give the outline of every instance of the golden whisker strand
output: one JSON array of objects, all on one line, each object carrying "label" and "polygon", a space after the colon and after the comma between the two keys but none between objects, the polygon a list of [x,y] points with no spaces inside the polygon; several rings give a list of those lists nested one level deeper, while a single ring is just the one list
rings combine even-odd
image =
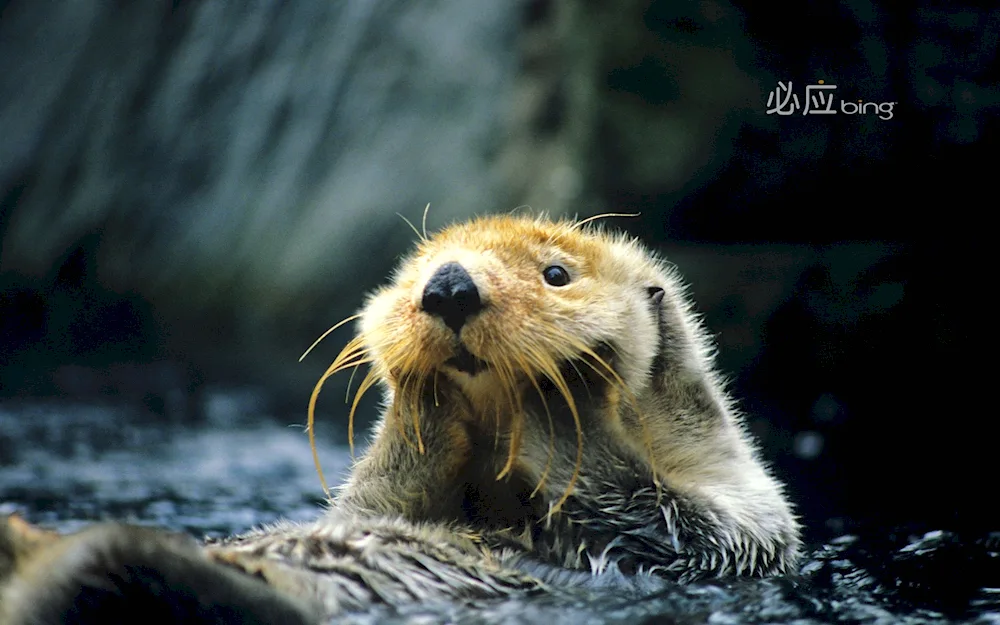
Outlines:
[{"label": "golden whisker strand", "polygon": [[[509,419],[513,425],[512,432],[511,445],[508,454],[510,458],[516,458],[520,451],[525,416],[518,387],[518,372],[529,373],[517,354],[504,355],[501,363],[500,374],[509,413]],[[498,421],[500,408],[498,404]]]},{"label": "golden whisker strand", "polygon": [[577,434],[577,451],[574,469],[566,488],[559,500],[551,507],[548,516],[550,517],[558,511],[573,492],[582,467],[583,431],[581,419],[570,389],[565,379],[552,360],[547,358],[547,362],[540,363],[542,371],[552,382],[566,401],[572,415]]},{"label": "golden whisker strand", "polygon": [[[651,465],[654,481],[657,485],[657,496],[659,501],[661,493],[660,473],[652,442],[652,437],[644,414],[639,405],[638,399],[620,376],[605,360],[584,344],[580,344],[581,351],[592,358],[596,363],[601,365],[613,377],[613,381],[625,395],[636,414],[642,433],[643,440]],[[612,383],[593,363],[587,361],[588,365],[608,382]]]},{"label": "golden whisker strand", "polygon": [[559,227],[550,232],[546,240],[546,245],[557,245],[559,241],[572,231],[572,222],[568,222],[564,220],[558,224]]},{"label": "golden whisker strand", "polygon": [[[497,451],[499,447],[501,428],[501,414],[498,406],[493,412],[495,428],[494,437],[494,445],[493,450]],[[500,379],[502,385],[504,383],[504,369],[505,365],[503,357],[498,356],[494,364],[495,375]],[[496,477],[497,481],[503,477],[503,470]]]},{"label": "golden whisker strand", "polygon": [[621,213],[603,213],[575,222],[570,228],[571,230],[575,230],[587,223],[601,219],[613,217],[640,217],[640,213],[629,214]]},{"label": "golden whisker strand", "polygon": [[[635,408],[638,408],[638,401],[619,374],[608,363],[589,347],[583,343],[578,343],[578,347],[581,352],[591,358],[600,365],[611,375],[613,379],[631,399]],[[600,374],[600,370],[596,369],[592,364],[588,363],[595,371]],[[612,380],[606,377],[603,378],[610,383]]]},{"label": "golden whisker strand", "polygon": [[427,227],[426,229],[427,218],[430,206],[430,203],[428,202],[425,207],[422,218],[422,222],[423,240],[427,242]]},{"label": "golden whisker strand", "polygon": [[620,358],[621,354],[618,350],[617,346],[613,344],[607,343],[603,344],[616,356]]},{"label": "golden whisker strand", "polygon": [[507,458],[504,466],[495,479],[499,480],[509,476],[512,471],[515,461],[519,452],[523,434],[523,421],[520,419],[512,419],[510,426],[510,433]]},{"label": "golden whisker strand", "polygon": [[514,365],[508,361],[508,382],[506,386],[507,391],[508,407],[513,417],[518,418],[523,412],[523,406],[521,401],[521,397],[518,386],[518,377]]},{"label": "golden whisker strand", "polygon": [[554,422],[550,408],[534,372],[543,369],[543,366],[535,366],[534,363],[544,363],[548,359],[536,350],[530,347],[526,351],[527,362],[523,364],[524,370],[528,373],[529,381],[537,392],[546,412],[550,434],[546,466],[538,483],[532,493],[532,497],[540,491],[549,475],[555,456],[555,435]]},{"label": "golden whisker strand", "polygon": [[374,358],[364,354],[358,354],[348,361],[346,361],[331,371],[331,376],[342,371],[350,368],[356,371],[359,366],[374,362]]},{"label": "golden whisker strand", "polygon": [[344,404],[348,403],[350,400],[350,392],[352,384],[356,374],[362,363],[358,363],[357,365],[353,367],[351,374],[348,381],[347,388],[345,395]]},{"label": "golden whisker strand", "polygon": [[438,377],[440,372],[436,368],[433,375],[433,398],[435,407],[440,407],[438,396]]},{"label": "golden whisker strand", "polygon": [[309,408],[307,428],[310,446],[315,466],[324,492],[328,498],[332,497],[322,469],[316,445],[314,426],[314,413],[316,401],[318,397],[321,384],[325,379],[325,375],[314,388],[310,401]]},{"label": "golden whisker strand", "polygon": [[[494,439],[494,451],[498,451],[497,450],[499,446],[501,429],[501,415],[498,409],[494,411],[495,432]],[[502,476],[502,472],[498,474],[496,479],[499,480]]]},{"label": "golden whisker strand", "polygon": [[[405,417],[408,412],[411,416],[411,419],[416,425],[414,434],[419,438],[419,425],[416,414],[414,397],[415,393],[414,387],[415,379],[414,375],[411,374],[406,376],[406,380],[405,387],[398,402],[399,406],[399,410],[397,416],[400,422],[400,426],[406,428],[406,424]],[[419,451],[420,443],[415,444],[410,443]]]},{"label": "golden whisker strand", "polygon": [[419,240],[424,240],[421,234],[409,220],[405,216],[398,212],[395,213],[399,216],[410,228],[417,236]]},{"label": "golden whisker strand", "polygon": [[360,318],[362,316],[360,313],[351,316],[337,323],[326,331],[317,339],[313,343],[302,355],[299,359],[299,363],[324,339],[331,333],[346,323]]},{"label": "golden whisker strand", "polygon": [[[571,391],[555,360],[548,354],[541,351],[534,350],[529,353],[538,371],[550,380],[566,401],[574,422],[577,434],[577,451],[574,469],[566,488],[561,497],[555,504],[550,504],[548,519],[558,511],[572,493],[579,476],[582,465],[583,432],[581,419]],[[560,336],[560,340],[572,340],[572,337]]]},{"label": "golden whisker strand", "polygon": [[[332,497],[320,463],[315,436],[315,410],[320,392],[326,380],[339,371],[349,366],[356,366],[370,361],[366,356],[368,351],[364,346],[361,337],[357,337],[349,342],[315,385],[310,398],[307,414],[307,428],[311,452],[323,490],[327,497]],[[353,456],[353,443],[352,445],[352,458]]]},{"label": "golden whisker strand", "polygon": [[328,367],[324,375],[327,378],[335,373],[351,366],[355,366],[357,358],[365,358],[369,357],[370,352],[363,344],[360,338],[356,338],[349,343],[335,359],[333,363]]},{"label": "golden whisker strand", "polygon": [[[595,364],[595,363],[587,360],[583,360],[587,365],[609,385],[620,385],[624,383],[619,384],[620,380],[614,377],[610,377],[604,372],[611,369],[609,365],[605,361],[595,354],[593,357],[597,362],[597,364],[602,365],[603,369],[599,369]],[[612,374],[616,373],[612,370]]]},{"label": "golden whisker strand", "polygon": [[[543,487],[550,473],[555,454],[555,435],[554,422],[550,409],[539,384],[536,378],[532,373],[528,373],[528,377],[531,384],[537,392],[545,410],[548,422],[549,428],[548,454],[545,467],[540,477],[536,486],[528,497],[533,498]],[[524,371],[529,371],[526,367]]]},{"label": "golden whisker strand", "polygon": [[357,338],[348,343],[342,351],[338,355],[330,366],[328,370],[332,370],[341,368],[345,362],[352,360],[358,356],[366,356],[370,354],[369,348],[365,346],[360,338]]},{"label": "golden whisker strand", "polygon": [[315,437],[315,407],[322,387],[324,382],[336,372],[331,367],[320,379],[314,387],[310,399],[308,408],[307,427],[308,437],[313,458],[322,487],[326,495],[330,497],[330,491],[324,476],[319,458]]},{"label": "golden whisker strand", "polygon": [[499,375],[503,389],[503,394],[507,404],[507,408],[513,416],[520,410],[520,404],[517,392],[517,368],[509,356],[502,356],[501,365]]},{"label": "golden whisker strand", "polygon": [[[423,387],[426,376],[413,365],[420,365],[417,357],[410,352],[407,356],[402,370],[407,372],[400,381],[399,396],[394,403],[397,422],[407,444],[415,449],[421,454],[426,453],[420,429],[420,412]],[[416,437],[416,444],[410,439],[405,430],[406,424],[404,412],[409,412]]]},{"label": "golden whisker strand", "polygon": [[391,409],[391,418],[401,435],[405,443],[411,447],[416,447],[406,431],[406,425],[403,418],[401,406],[407,401],[408,395],[409,376],[402,376],[398,383]]},{"label": "golden whisker strand", "polygon": [[350,454],[352,461],[355,460],[354,433],[354,417],[361,398],[368,389],[375,384],[378,379],[376,369],[372,368],[368,372],[360,384],[358,390],[355,395],[349,414],[348,433]]},{"label": "golden whisker strand", "polygon": [[412,423],[415,431],[417,442],[418,454],[425,455],[425,448],[422,438],[420,418],[420,405],[424,376],[417,376],[414,390],[412,391],[411,406]]},{"label": "golden whisker strand", "polygon": [[577,359],[568,359],[569,364],[574,370],[577,374],[587,394],[588,399],[593,399],[590,387],[586,383],[586,379],[583,374],[577,366],[575,360]]},{"label": "golden whisker strand", "polygon": [[401,407],[406,396],[408,380],[405,374],[401,374],[397,381],[391,405],[390,417],[398,430],[408,445],[412,445],[407,433],[402,416],[403,411]]},{"label": "golden whisker strand", "polygon": [[[500,480],[511,473],[520,448],[523,435],[523,421],[522,410],[516,397],[516,376],[509,360],[505,356],[498,361],[498,375],[504,388],[511,419],[508,455],[506,463],[495,479]],[[495,441],[499,439],[499,426],[501,418],[501,405],[498,400],[496,405],[497,425],[498,430]]]},{"label": "golden whisker strand", "polygon": [[[415,448],[415,445],[408,435],[401,413],[409,395],[409,385],[410,375],[402,373],[396,382],[394,392],[395,397],[390,409],[389,418],[396,426],[405,443],[409,446]],[[388,371],[398,371],[402,372],[411,371],[417,357],[412,353],[405,352],[402,347],[398,347],[386,354],[385,361],[390,364],[386,367]]]}]

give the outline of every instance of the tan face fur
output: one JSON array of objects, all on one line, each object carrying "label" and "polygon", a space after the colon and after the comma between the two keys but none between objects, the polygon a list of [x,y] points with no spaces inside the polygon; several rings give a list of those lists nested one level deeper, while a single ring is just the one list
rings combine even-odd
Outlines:
[{"label": "tan face fur", "polygon": [[[556,223],[512,217],[488,217],[450,228],[422,243],[411,257],[403,261],[391,285],[374,293],[363,311],[361,334],[390,386],[410,372],[425,378],[441,372],[459,383],[476,408],[488,413],[491,403],[512,381],[523,392],[531,377],[539,378],[551,372],[547,367],[583,357],[585,349],[594,349],[603,342],[615,345],[617,372],[635,393],[648,384],[648,372],[658,349],[658,331],[647,288],[663,287],[660,268],[630,240],[584,231],[570,223]],[[467,320],[458,337],[438,318],[421,310],[421,299],[425,286],[438,267],[456,261],[473,278],[485,308]],[[448,364],[462,347],[488,366],[472,375]],[[559,287],[546,283],[542,272],[555,264],[569,272],[569,283]]]}]

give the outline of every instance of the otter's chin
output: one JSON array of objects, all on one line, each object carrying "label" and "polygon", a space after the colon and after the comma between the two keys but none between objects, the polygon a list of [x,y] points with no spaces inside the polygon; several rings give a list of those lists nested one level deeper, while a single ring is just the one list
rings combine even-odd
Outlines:
[{"label": "otter's chin", "polygon": [[473,376],[489,368],[489,364],[481,359],[475,356],[466,348],[464,344],[459,343],[455,351],[455,355],[448,359],[444,364],[460,372]]}]

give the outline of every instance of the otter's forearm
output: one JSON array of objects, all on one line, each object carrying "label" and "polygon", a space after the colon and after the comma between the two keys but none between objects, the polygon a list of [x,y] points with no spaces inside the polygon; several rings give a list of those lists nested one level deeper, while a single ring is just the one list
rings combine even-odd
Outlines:
[{"label": "otter's forearm", "polygon": [[[677,472],[659,476],[658,485],[648,461],[633,450],[619,444],[600,422],[585,413],[583,423],[589,441],[578,470],[579,476],[570,495],[552,519],[541,519],[533,548],[548,561],[568,568],[599,569],[615,563],[624,570],[655,570],[680,580],[719,575],[770,575],[784,572],[795,566],[799,545],[797,526],[786,504],[763,486],[764,475],[751,479],[756,466],[747,467],[742,486],[734,479],[727,483],[722,477],[681,480]],[[566,431],[557,440],[551,459],[540,418],[526,419],[525,441],[520,465],[530,481],[538,481],[548,466],[548,475],[537,496],[543,511],[563,497],[575,471],[575,450]],[[725,503],[738,492],[745,504],[737,509]]]}]

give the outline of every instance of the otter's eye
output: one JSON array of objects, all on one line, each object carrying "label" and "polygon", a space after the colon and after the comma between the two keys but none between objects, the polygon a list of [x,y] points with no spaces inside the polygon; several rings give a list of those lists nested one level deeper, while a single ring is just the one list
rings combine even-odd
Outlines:
[{"label": "otter's eye", "polygon": [[566,269],[557,265],[547,267],[543,271],[543,276],[546,282],[550,285],[558,287],[564,286],[570,282],[570,277]]}]

